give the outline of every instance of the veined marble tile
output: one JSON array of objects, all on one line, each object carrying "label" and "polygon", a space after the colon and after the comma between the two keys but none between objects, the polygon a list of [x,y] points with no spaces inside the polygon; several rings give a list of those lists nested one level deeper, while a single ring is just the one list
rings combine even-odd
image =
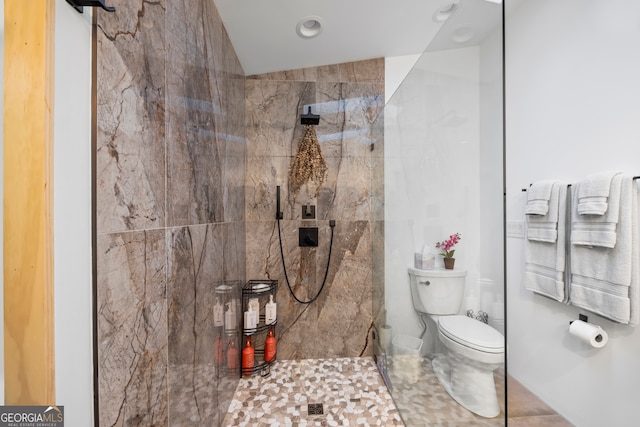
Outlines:
[{"label": "veined marble tile", "polygon": [[266,157],[251,157],[247,159],[247,177],[246,198],[247,220],[261,220],[270,221],[275,219],[276,203],[276,187],[281,186],[281,208],[285,220],[294,219],[302,219],[302,206],[309,204],[316,205],[317,219],[369,220],[371,216],[370,192],[371,188],[371,159],[364,157],[327,157],[328,172],[326,181],[321,187],[317,198],[310,197],[304,186],[294,199],[288,188],[288,170],[291,157]]},{"label": "veined marble tile", "polygon": [[370,233],[368,221],[338,223],[337,230],[343,238],[344,244],[338,243],[334,249],[332,260],[336,269],[330,287],[324,291],[319,298],[317,332],[322,341],[317,354],[327,357],[345,357],[368,356],[373,354],[372,349],[371,330],[373,322],[372,311],[372,282]]},{"label": "veined marble tile", "polygon": [[[370,333],[373,315],[372,294],[372,256],[370,222],[372,218],[372,156],[373,126],[384,103],[384,63],[381,59],[359,63],[342,64],[322,69],[309,69],[255,76],[247,80],[247,130],[248,156],[245,200],[247,224],[247,278],[276,278],[279,282],[278,299],[280,320],[278,326],[281,342],[278,352],[279,359],[371,354]],[[312,105],[312,112],[322,115],[316,130],[320,144],[328,164],[328,176],[317,197],[309,197],[304,189],[294,198],[288,187],[288,167],[296,152],[303,129],[299,122],[305,105]],[[300,299],[308,299],[317,293],[324,277],[330,237],[329,219],[337,220],[334,250],[326,286],[320,298],[309,307],[296,303],[287,290],[281,260],[275,216],[276,192],[277,185],[281,186],[281,208],[285,218],[281,222],[284,254],[290,283]],[[298,230],[299,226],[318,226],[320,246],[316,248],[298,248]],[[315,204],[317,220],[302,221],[302,205]]]},{"label": "veined marble tile", "polygon": [[[254,237],[248,239],[247,252],[247,278],[269,278],[278,280],[279,286],[277,294],[278,314],[278,359],[357,356],[370,353],[369,332],[372,322],[371,277],[371,249],[369,223],[365,221],[338,221],[336,226],[331,259],[324,289],[316,301],[308,306],[297,303],[288,291],[281,258],[276,221],[253,221],[247,223],[247,234]],[[315,296],[322,285],[327,265],[330,239],[329,220],[317,221],[281,221],[281,228],[287,273],[292,289],[298,298],[306,301]],[[298,248],[298,227],[311,224],[319,226],[319,248]]]},{"label": "veined marble tile", "polygon": [[384,194],[385,186],[383,172],[379,172],[384,168],[384,160],[376,157],[372,157],[372,171],[371,178],[372,182],[370,198],[371,208],[371,216],[372,220],[380,221],[384,221],[385,206],[384,205]]},{"label": "veined marble tile", "polygon": [[[225,412],[239,378],[238,374],[228,376],[216,364],[226,361],[226,348],[222,349],[222,360],[216,360],[215,342],[219,339],[227,345],[228,336],[224,334],[222,327],[215,327],[213,319],[213,307],[218,301],[222,304],[240,300],[241,280],[224,280],[233,273],[238,273],[234,261],[230,262],[231,268],[225,266],[225,254],[230,236],[235,235],[233,224],[212,224],[171,229],[168,233],[169,249],[168,299],[169,303],[169,397],[172,407],[170,414],[170,425],[185,425],[189,424],[216,425],[218,418]],[[236,325],[241,325],[239,306],[236,311]]]},{"label": "veined marble tile", "polygon": [[316,84],[312,82],[288,82],[257,80],[246,80],[246,133],[248,146],[247,151],[247,156],[285,156],[292,155],[297,148],[297,143],[302,135],[303,127],[300,123],[300,116],[304,111],[304,106],[315,103],[316,89]]},{"label": "veined marble tile", "polygon": [[[209,0],[112,1],[116,14],[98,12],[97,86],[98,110],[98,228],[99,236],[98,269],[101,305],[98,321],[101,341],[99,377],[101,425],[216,425],[225,412],[239,378],[220,375],[220,369],[212,365],[213,341],[221,332],[212,325],[210,309],[215,300],[214,283],[243,283],[245,278],[245,185],[246,159],[244,75],[214,4]],[[161,296],[148,283],[161,275]],[[142,229],[155,231],[114,234],[108,233]]]},{"label": "veined marble tile", "polygon": [[323,81],[338,81],[339,77],[339,64],[332,64],[329,65],[290,70],[247,76],[247,79],[282,81],[312,81],[316,82]]},{"label": "veined marble tile", "polygon": [[[234,55],[225,55],[223,39],[215,6],[209,2],[200,0],[192,2],[177,1],[171,4],[172,19],[178,19],[178,24],[172,25],[167,35],[167,63],[168,143],[167,188],[169,225],[184,225],[226,221],[225,204],[231,194],[231,216],[240,219],[236,192],[229,192],[229,188],[237,188],[242,185],[244,178],[228,172],[228,154],[237,154],[233,167],[240,166],[240,172],[245,168],[237,160],[244,157],[244,113],[242,102],[229,98],[236,96],[245,97],[236,74],[241,71]],[[181,29],[179,23],[189,22],[194,24]]]},{"label": "veined marble tile", "polygon": [[100,410],[99,417],[101,425],[121,426],[138,425],[166,425],[168,416],[167,381],[167,348],[168,342],[167,325],[166,282],[166,244],[163,230],[104,235],[98,236],[98,345]]},{"label": "veined marble tile", "polygon": [[165,151],[164,10],[164,1],[149,3],[141,0],[131,1],[120,1],[113,4],[118,10],[118,14],[98,13],[97,50],[98,61],[96,95],[98,100],[97,109],[97,228],[99,233],[162,227],[165,223],[164,173]]},{"label": "veined marble tile", "polygon": [[224,252],[223,263],[223,272],[225,281],[238,281],[242,283],[246,282],[245,267],[247,261],[246,256],[246,243],[245,239],[246,233],[246,223],[244,222],[231,222],[222,224],[223,232],[222,236]]},{"label": "veined marble tile", "polygon": [[[245,218],[245,183],[247,167],[247,158],[243,155],[227,155],[225,159],[224,187],[223,198],[224,218],[225,222],[242,222]],[[234,150],[227,143],[227,152]]]},{"label": "veined marble tile", "polygon": [[214,364],[186,364],[184,365],[170,365],[168,374],[169,388],[169,396],[171,403],[171,408],[169,412],[169,421],[168,425],[173,426],[203,425],[210,426],[218,426],[220,417],[225,414],[219,410],[218,393],[215,387],[216,371]]},{"label": "veined marble tile", "polygon": [[370,156],[371,127],[384,105],[384,88],[382,83],[332,83],[255,81],[247,80],[247,135],[249,156],[294,156],[297,151],[299,141],[303,135],[304,126],[300,124],[300,115],[306,113],[305,106],[311,106],[313,112],[321,116],[319,125],[315,128],[325,157],[360,156]]},{"label": "veined marble tile", "polygon": [[[372,219],[376,221],[385,221],[385,216],[384,199],[385,185],[384,178],[385,174],[384,141],[384,114],[382,111],[376,119],[372,126],[371,140],[372,146],[371,156],[372,174],[371,199],[372,215]],[[384,242],[384,238],[380,241]]]},{"label": "veined marble tile", "polygon": [[353,62],[290,70],[247,76],[247,79],[262,80],[285,81],[304,81],[327,82],[384,82],[384,58],[373,59]]},{"label": "veined marble tile", "polygon": [[320,123],[317,128],[318,137],[321,142],[325,156],[333,157],[356,156],[368,157],[372,156],[370,144],[372,140],[373,131],[372,126],[384,106],[384,85],[380,83],[317,83],[317,99],[318,111],[321,116]]},{"label": "veined marble tile", "polygon": [[372,316],[376,324],[379,325],[386,323],[385,296],[385,266],[384,235],[384,221],[371,221],[371,238],[372,246],[371,250],[372,262]]},{"label": "veined marble tile", "polygon": [[169,353],[169,362],[176,365],[191,364],[213,364],[213,351],[214,333],[212,308],[215,302],[215,284],[222,283],[224,276],[222,226],[210,225],[201,225],[168,230],[168,306],[169,338],[170,342]]},{"label": "veined marble tile", "polygon": [[[288,189],[288,170],[291,158],[287,156],[256,156],[247,158],[247,170],[245,194],[246,198],[246,221],[259,220],[270,221],[275,219],[277,186],[280,186],[281,208],[285,219],[301,219],[302,213],[301,209],[302,203],[306,203],[308,199],[300,197],[300,202],[294,201],[293,196]],[[323,217],[323,213],[317,210],[318,218]]]},{"label": "veined marble tile", "polygon": [[324,214],[323,218],[341,220],[371,220],[370,194],[371,188],[371,168],[370,159],[362,157],[346,157],[337,159],[333,158],[327,159],[329,166],[329,173],[327,179],[320,192],[317,202]]},{"label": "veined marble tile", "polygon": [[[178,365],[190,363],[199,364],[213,364],[213,344],[217,333],[213,325],[213,313],[212,308],[220,296],[215,292],[218,286],[223,285],[230,288],[229,295],[239,301],[241,287],[244,282],[244,261],[238,259],[237,252],[245,246],[237,238],[244,235],[244,227],[240,224],[213,224],[176,228],[168,230],[168,260],[169,342],[169,363]],[[221,303],[228,302],[222,298]]]},{"label": "veined marble tile", "polygon": [[373,59],[339,64],[339,81],[344,82],[363,82],[367,81],[372,82],[384,82],[384,58]]}]

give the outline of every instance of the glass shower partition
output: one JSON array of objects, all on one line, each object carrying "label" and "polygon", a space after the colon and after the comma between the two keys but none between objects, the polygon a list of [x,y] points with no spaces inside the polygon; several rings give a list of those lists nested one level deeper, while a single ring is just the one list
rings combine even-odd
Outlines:
[{"label": "glass shower partition", "polygon": [[[444,422],[478,422],[482,425],[506,425],[504,363],[487,368],[493,372],[499,414],[478,415],[457,402],[469,403],[457,393],[448,393],[452,387],[482,396],[492,393],[473,381],[474,376],[445,373],[447,385],[437,378],[431,361],[439,358],[452,359],[460,356],[444,346],[439,338],[437,318],[415,310],[408,271],[416,266],[416,254],[428,264],[430,255],[435,255],[435,270],[443,269],[443,259],[435,245],[457,232],[462,237],[455,247],[455,269],[464,272],[465,287],[458,313],[486,323],[498,332],[504,349],[504,326],[503,88],[503,4],[481,0],[461,0],[389,100],[373,127],[373,208],[374,224],[372,256],[377,269],[374,290],[375,355],[379,369],[407,425],[439,425]],[[472,329],[461,334],[475,334]]]}]

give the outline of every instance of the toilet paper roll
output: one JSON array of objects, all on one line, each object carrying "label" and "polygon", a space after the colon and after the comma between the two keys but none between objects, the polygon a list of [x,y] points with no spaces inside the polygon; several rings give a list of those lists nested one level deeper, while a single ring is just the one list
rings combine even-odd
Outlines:
[{"label": "toilet paper roll", "polygon": [[569,332],[577,338],[595,348],[602,348],[608,343],[608,334],[600,326],[591,324],[580,320],[575,320],[570,324]]},{"label": "toilet paper roll", "polygon": [[391,330],[391,326],[387,324],[382,324],[379,329],[380,347],[385,353],[389,353],[391,342],[392,334]]}]

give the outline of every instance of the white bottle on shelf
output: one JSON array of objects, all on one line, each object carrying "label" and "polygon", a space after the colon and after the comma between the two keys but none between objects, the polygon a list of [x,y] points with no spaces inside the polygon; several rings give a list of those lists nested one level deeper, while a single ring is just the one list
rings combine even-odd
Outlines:
[{"label": "white bottle on shelf", "polygon": [[272,295],[271,293],[269,302],[265,305],[265,322],[267,325],[275,323],[277,316],[277,305],[273,300],[273,293]]},{"label": "white bottle on shelf", "polygon": [[228,331],[232,331],[236,329],[236,321],[235,310],[232,309],[232,304],[231,302],[227,304],[228,308],[226,312],[225,313],[225,319],[224,317],[225,323],[225,329]]},{"label": "white bottle on shelf", "polygon": [[249,309],[255,312],[256,322],[256,327],[259,322],[260,316],[260,309],[259,298],[250,298],[248,304]]},{"label": "white bottle on shelf", "polygon": [[214,327],[219,327],[224,325],[224,308],[220,301],[220,300],[217,296],[216,301],[216,302],[213,309],[213,319]]},{"label": "white bottle on shelf", "polygon": [[244,312],[244,330],[246,331],[250,331],[255,330],[257,326],[257,323],[256,312],[252,309],[251,304],[248,308],[248,310]]}]

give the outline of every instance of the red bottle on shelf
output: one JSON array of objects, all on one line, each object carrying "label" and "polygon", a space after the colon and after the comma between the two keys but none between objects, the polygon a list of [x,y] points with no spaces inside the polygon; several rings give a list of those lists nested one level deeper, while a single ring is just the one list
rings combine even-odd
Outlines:
[{"label": "red bottle on shelf", "polygon": [[215,339],[214,344],[214,358],[215,364],[219,366],[224,364],[224,346],[222,337],[220,335]]},{"label": "red bottle on shelf", "polygon": [[276,350],[276,341],[273,328],[270,328],[267,336],[265,340],[264,353],[264,358],[265,362],[271,362],[275,360]]},{"label": "red bottle on shelf", "polygon": [[242,352],[242,371],[244,375],[250,375],[253,373],[253,369],[255,365],[255,352],[252,346],[251,338],[247,336],[246,340],[246,344]]},{"label": "red bottle on shelf", "polygon": [[233,338],[230,342],[229,347],[227,351],[227,367],[229,371],[232,371],[238,369],[239,354],[238,349],[235,344],[235,340]]}]

